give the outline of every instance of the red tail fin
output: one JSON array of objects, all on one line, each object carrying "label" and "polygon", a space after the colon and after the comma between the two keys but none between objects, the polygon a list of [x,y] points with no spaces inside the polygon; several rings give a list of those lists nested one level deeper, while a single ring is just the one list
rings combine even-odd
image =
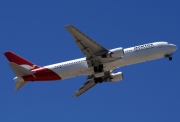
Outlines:
[{"label": "red tail fin", "polygon": [[30,70],[35,69],[40,67],[38,66],[37,66],[34,64],[19,56],[9,51],[7,52],[4,53],[4,54],[9,61],[9,62],[13,62],[24,67],[25,68],[29,69]]}]

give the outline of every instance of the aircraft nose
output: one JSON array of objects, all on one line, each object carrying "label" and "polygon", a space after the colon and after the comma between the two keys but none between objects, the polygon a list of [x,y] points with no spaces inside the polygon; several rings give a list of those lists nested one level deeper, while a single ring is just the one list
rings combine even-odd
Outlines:
[{"label": "aircraft nose", "polygon": [[173,44],[171,44],[171,46],[173,50],[173,51],[177,50],[177,46]]}]

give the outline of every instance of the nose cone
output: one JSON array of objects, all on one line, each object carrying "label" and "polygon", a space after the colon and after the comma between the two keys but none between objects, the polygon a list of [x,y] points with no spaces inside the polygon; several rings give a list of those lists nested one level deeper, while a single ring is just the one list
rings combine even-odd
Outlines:
[{"label": "nose cone", "polygon": [[171,44],[171,46],[174,52],[175,51],[177,50],[177,46],[173,44]]}]

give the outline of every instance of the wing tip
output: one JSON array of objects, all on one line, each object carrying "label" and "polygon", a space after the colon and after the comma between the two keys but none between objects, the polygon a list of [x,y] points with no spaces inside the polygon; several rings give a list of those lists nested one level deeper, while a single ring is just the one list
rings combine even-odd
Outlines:
[{"label": "wing tip", "polygon": [[77,98],[78,96],[73,95],[72,98]]},{"label": "wing tip", "polygon": [[66,27],[64,28],[75,27],[73,25],[69,24],[64,26]]},{"label": "wing tip", "polygon": [[73,97],[71,98],[77,98],[79,95],[76,94],[77,92],[71,96]]}]

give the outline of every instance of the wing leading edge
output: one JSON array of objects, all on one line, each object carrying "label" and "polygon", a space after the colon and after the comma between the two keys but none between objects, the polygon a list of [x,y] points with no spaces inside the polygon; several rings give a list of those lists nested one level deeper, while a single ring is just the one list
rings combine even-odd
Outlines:
[{"label": "wing leading edge", "polygon": [[75,42],[83,53],[88,57],[93,56],[93,57],[95,56],[102,55],[108,52],[108,50],[102,46],[98,44],[98,43],[94,41],[90,38],[75,27],[71,25],[68,25],[64,27],[70,32],[71,36],[72,35]]}]

